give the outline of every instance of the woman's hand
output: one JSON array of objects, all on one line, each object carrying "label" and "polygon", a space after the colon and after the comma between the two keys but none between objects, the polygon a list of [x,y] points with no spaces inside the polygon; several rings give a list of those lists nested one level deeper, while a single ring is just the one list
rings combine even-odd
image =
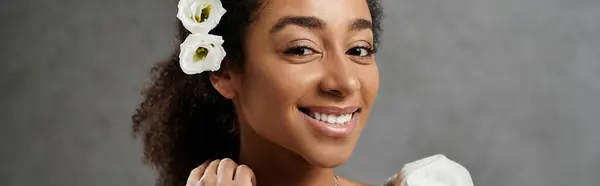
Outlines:
[{"label": "woman's hand", "polygon": [[226,158],[222,160],[215,160],[211,162],[206,162],[191,171],[187,181],[187,186],[256,186],[254,174],[248,166],[244,165],[239,165],[231,159]]}]

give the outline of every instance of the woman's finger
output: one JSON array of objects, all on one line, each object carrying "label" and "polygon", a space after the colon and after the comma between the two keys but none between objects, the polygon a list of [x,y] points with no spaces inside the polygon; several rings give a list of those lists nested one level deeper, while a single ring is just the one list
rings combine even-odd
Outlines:
[{"label": "woman's finger", "polygon": [[200,179],[200,180],[196,182],[194,186],[216,186],[217,184],[217,179],[215,174],[204,174]]},{"label": "woman's finger", "polygon": [[256,182],[254,173],[253,172],[248,166],[244,165],[241,165],[236,168],[236,169],[234,177],[234,183],[235,181],[236,185],[245,186],[256,186]]},{"label": "woman's finger", "polygon": [[221,160],[212,160],[214,161],[210,162],[205,171],[204,175],[209,174],[217,175],[215,174],[217,174],[217,170],[218,166],[219,165]]},{"label": "woman's finger", "polygon": [[236,168],[239,165],[232,160],[228,158],[221,160],[218,166],[217,170],[217,174],[218,178],[217,182],[223,184],[232,182],[234,173]]},{"label": "woman's finger", "polygon": [[204,173],[205,170],[208,165],[208,163],[210,162],[206,161],[198,167],[194,169],[191,171],[186,184],[189,185],[193,185],[201,178]]},{"label": "woman's finger", "polygon": [[217,181],[217,168],[220,162],[220,160],[215,160],[211,162],[210,162],[204,171],[204,173],[201,177],[198,182],[194,183],[197,185],[206,186],[212,186],[216,185]]}]

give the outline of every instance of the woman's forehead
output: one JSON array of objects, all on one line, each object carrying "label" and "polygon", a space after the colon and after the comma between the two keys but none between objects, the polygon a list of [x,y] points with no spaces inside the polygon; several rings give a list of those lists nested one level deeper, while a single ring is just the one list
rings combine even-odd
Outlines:
[{"label": "woman's forehead", "polygon": [[283,17],[299,16],[314,17],[318,18],[326,22],[336,22],[359,19],[359,18],[369,20],[371,19],[369,8],[366,0],[265,0],[263,5],[260,11],[260,15],[259,19],[264,19],[273,22]]},{"label": "woman's forehead", "polygon": [[366,0],[266,0],[259,11],[259,15],[252,25],[256,27],[252,32],[268,33],[273,34],[273,32],[279,30],[289,23],[300,23],[295,25],[300,26],[317,28],[323,30],[327,30],[335,32],[352,29],[367,24],[370,28],[372,25],[371,14]]}]

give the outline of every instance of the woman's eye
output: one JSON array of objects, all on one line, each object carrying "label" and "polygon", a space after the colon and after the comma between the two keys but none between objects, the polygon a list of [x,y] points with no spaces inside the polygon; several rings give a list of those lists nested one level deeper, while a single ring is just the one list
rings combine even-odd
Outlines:
[{"label": "woman's eye", "polygon": [[293,47],[295,48],[291,48],[285,51],[284,53],[288,55],[303,56],[310,55],[315,53],[315,51],[310,48],[306,47]]},{"label": "woman's eye", "polygon": [[373,50],[369,48],[365,47],[354,47],[347,51],[346,54],[349,55],[361,57],[367,57],[372,55],[373,54]]}]

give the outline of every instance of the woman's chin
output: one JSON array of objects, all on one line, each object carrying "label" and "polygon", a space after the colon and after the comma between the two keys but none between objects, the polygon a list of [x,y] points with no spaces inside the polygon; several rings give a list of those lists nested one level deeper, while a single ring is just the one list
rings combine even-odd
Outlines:
[{"label": "woman's chin", "polygon": [[323,153],[313,153],[303,156],[306,161],[310,164],[317,167],[326,168],[335,168],[339,166],[340,166],[348,161],[350,157],[352,152],[341,152],[337,151],[339,152]]}]

